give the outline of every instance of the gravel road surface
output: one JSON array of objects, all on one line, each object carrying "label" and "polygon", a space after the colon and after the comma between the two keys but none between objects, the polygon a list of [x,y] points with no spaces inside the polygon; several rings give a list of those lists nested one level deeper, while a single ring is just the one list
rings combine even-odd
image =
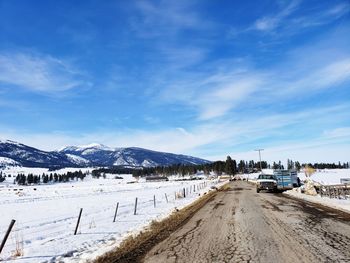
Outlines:
[{"label": "gravel road surface", "polygon": [[281,262],[285,263],[292,262],[350,262],[350,215],[289,198],[282,194],[266,193],[256,193],[254,186],[246,182],[238,181],[231,183],[231,189],[219,193],[193,216],[188,222],[166,239],[152,248],[144,258],[144,262],[156,263],[181,262],[191,263],[204,262]]}]

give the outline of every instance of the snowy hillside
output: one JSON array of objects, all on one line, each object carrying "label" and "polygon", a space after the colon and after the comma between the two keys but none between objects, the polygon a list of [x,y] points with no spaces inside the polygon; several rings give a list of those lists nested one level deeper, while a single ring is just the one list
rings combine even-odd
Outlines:
[{"label": "snowy hillside", "polygon": [[100,144],[93,144],[86,146],[71,146],[64,148],[59,151],[60,153],[71,154],[84,158],[94,165],[111,166],[118,166],[118,165],[135,167],[140,166],[146,167],[177,164],[201,164],[208,163],[208,161],[202,159],[184,155],[179,155],[168,153],[153,151],[136,147],[124,148],[119,148],[113,149]]},{"label": "snowy hillside", "polygon": [[11,159],[19,165],[29,167],[45,167],[50,168],[73,167],[78,167],[80,164],[67,157],[67,155],[57,152],[47,152],[16,142],[8,140],[0,140],[0,157],[3,157]]},{"label": "snowy hillside", "polygon": [[69,146],[57,151],[46,152],[23,144],[7,140],[4,141],[0,140],[0,157],[4,158],[0,160],[0,166],[14,165],[29,167],[34,167],[53,168],[57,169],[67,167],[110,166],[146,167],[159,166],[166,166],[174,164],[201,164],[208,163],[209,161],[190,156],[159,152],[134,147],[128,148],[111,148],[107,146],[95,143],[82,146]]},{"label": "snowy hillside", "polygon": [[20,164],[14,160],[10,158],[4,157],[0,157],[0,169],[1,167],[16,166],[20,166]]}]

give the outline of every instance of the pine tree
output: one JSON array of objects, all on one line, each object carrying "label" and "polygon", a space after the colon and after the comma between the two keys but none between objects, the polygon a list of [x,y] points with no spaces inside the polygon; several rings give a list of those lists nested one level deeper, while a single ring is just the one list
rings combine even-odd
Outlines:
[{"label": "pine tree", "polygon": [[230,155],[229,157],[228,155],[226,160],[225,167],[225,173],[229,175],[234,175],[236,171],[236,161],[231,159]]}]

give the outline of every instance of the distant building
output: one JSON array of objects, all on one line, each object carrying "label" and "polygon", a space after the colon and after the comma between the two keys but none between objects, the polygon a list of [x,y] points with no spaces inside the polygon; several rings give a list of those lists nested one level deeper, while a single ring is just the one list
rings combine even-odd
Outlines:
[{"label": "distant building", "polygon": [[160,176],[146,176],[145,178],[147,183],[148,182],[157,182],[168,181],[170,180],[166,177]]}]

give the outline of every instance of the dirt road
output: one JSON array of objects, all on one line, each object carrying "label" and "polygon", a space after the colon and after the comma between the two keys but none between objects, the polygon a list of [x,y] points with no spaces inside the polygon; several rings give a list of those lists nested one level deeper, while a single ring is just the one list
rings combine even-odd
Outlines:
[{"label": "dirt road", "polygon": [[243,182],[233,182],[230,190],[218,193],[215,198],[208,203],[201,209],[183,226],[162,242],[155,246],[144,258],[144,262],[156,263],[179,262],[193,263],[202,262],[302,262],[350,262],[350,215],[340,213],[288,198],[281,194],[263,193],[257,194],[253,185]]}]

